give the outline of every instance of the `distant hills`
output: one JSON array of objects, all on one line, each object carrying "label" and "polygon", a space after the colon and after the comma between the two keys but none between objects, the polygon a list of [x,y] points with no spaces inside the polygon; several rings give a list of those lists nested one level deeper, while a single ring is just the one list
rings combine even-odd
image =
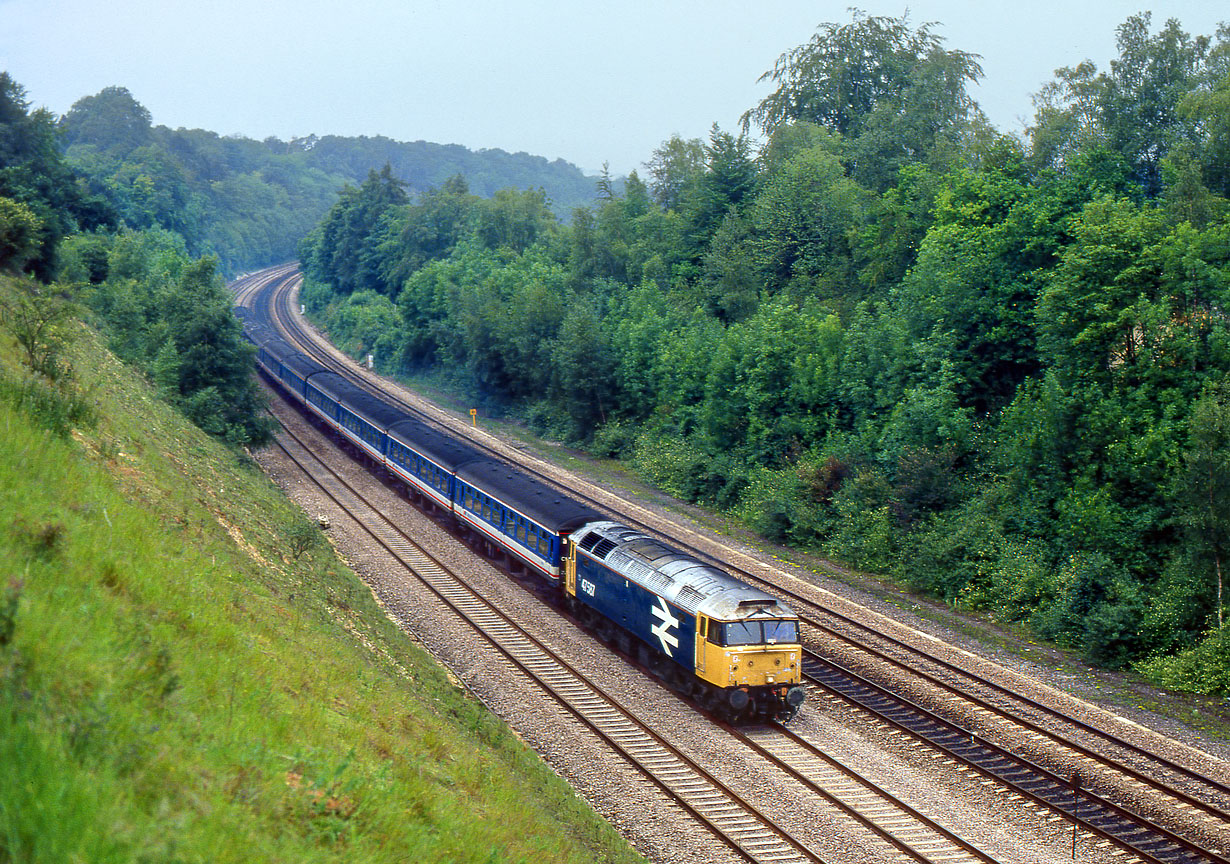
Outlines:
[{"label": "distant hills", "polygon": [[472,193],[487,198],[500,189],[543,189],[554,212],[565,220],[574,208],[594,202],[596,180],[569,162],[495,149],[473,151],[461,145],[395,141],[385,137],[310,136],[286,141],[271,137],[261,141],[202,130],[154,126],[149,112],[124,87],[111,87],[81,99],[57,122],[66,162],[83,177],[86,187],[109,202],[124,225],[138,229],[161,227],[181,234],[192,254],[216,254],[229,274],[295,257],[298,241],[320,221],[345,185],[357,185],[387,163],[412,197],[443,185],[452,176],[463,174]]}]

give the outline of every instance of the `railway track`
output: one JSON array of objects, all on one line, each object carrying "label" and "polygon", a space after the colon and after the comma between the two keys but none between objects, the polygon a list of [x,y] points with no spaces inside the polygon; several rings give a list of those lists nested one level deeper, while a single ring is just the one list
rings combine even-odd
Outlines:
[{"label": "railway track", "polygon": [[[1230,861],[1213,845],[1230,824],[1225,808],[1230,790],[1216,778],[1122,739],[1058,710],[883,633],[784,587],[785,580],[766,579],[747,567],[734,566],[726,556],[718,557],[675,536],[666,539],[703,559],[711,560],[749,582],[762,585],[795,606],[814,645],[833,639],[965,702],[964,713],[975,711],[994,715],[1004,724],[1046,739],[1049,744],[1076,755],[1086,766],[1081,783],[1073,784],[1068,775],[1065,793],[1040,795],[1033,790],[1040,784],[1055,785],[1057,774],[1035,765],[1030,776],[1019,771],[988,773],[986,748],[943,748],[940,736],[927,737],[919,731],[936,720],[920,718],[899,726],[957,761],[1019,793],[1147,861]],[[1170,802],[1180,813],[1199,812],[1205,823],[1195,829],[1207,840],[1204,846],[1188,840],[1140,812],[1138,804],[1111,801],[1103,775],[1109,773]],[[835,688],[833,674],[826,674],[825,687],[880,719],[886,719],[883,699],[857,699],[848,695],[864,685],[856,674],[843,669],[844,685]],[[295,317],[288,315],[270,291],[267,308],[282,329],[308,352],[311,342]],[[976,731],[946,720],[950,729],[967,740],[980,738]],[[635,527],[657,533],[625,510],[619,516]],[[841,668],[812,650],[811,667],[823,661],[829,669]],[[994,758],[1009,758],[1021,765],[1033,764],[1002,749]],[[332,356],[318,350],[317,357],[326,365],[337,366]],[[282,275],[264,283],[265,287],[288,280]],[[610,500],[593,502],[610,511]],[[1093,740],[1088,744],[1075,740],[1077,734]],[[907,700],[897,699],[896,714]],[[570,489],[571,494],[583,494],[583,490]]]},{"label": "railway track", "polygon": [[[572,664],[467,585],[465,581],[412,540],[380,508],[313,453],[314,447],[284,426],[277,443],[289,459],[360,528],[448,608],[483,637],[509,663],[723,843],[750,862],[823,862],[803,841],[669,741]],[[777,726],[750,731],[729,730],[732,737],[781,773],[784,784],[792,782],[852,822],[851,831],[865,830],[859,842],[876,861],[958,864],[973,862],[993,864],[995,860],[848,769],[820,771],[818,764],[840,765],[803,739]]]}]

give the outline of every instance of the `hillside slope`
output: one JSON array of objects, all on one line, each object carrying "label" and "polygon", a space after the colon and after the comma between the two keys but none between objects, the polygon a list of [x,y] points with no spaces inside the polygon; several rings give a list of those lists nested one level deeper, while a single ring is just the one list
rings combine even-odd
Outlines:
[{"label": "hillside slope", "polygon": [[97,413],[97,424],[62,436],[45,427],[61,396],[23,369],[6,334],[0,340],[0,559],[8,563],[0,582],[0,861],[632,861],[640,858],[487,710],[450,683],[441,669],[385,618],[366,589],[311,524],[249,461],[216,444],[179,417],[83,331],[69,351],[77,384]]}]

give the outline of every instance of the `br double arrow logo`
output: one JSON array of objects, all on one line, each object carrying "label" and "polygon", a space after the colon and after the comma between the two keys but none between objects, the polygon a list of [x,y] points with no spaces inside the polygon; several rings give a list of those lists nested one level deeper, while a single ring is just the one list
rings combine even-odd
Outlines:
[{"label": "br double arrow logo", "polygon": [[664,599],[659,597],[651,610],[654,617],[660,622],[651,626],[651,632],[660,640],[663,652],[672,657],[671,648],[676,648],[680,645],[678,638],[669,632],[679,626],[680,620],[672,615]]}]

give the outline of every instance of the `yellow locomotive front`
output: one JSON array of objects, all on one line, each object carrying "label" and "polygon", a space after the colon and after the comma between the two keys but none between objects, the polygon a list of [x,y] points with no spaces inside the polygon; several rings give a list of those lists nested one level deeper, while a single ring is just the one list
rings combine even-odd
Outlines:
[{"label": "yellow locomotive front", "polygon": [[797,619],[781,617],[782,606],[758,600],[743,600],[733,611],[735,617],[722,620],[703,614],[697,615],[696,652],[696,675],[727,695],[726,701],[735,709],[766,717],[788,718],[800,707],[806,696],[801,683],[801,646]]}]

